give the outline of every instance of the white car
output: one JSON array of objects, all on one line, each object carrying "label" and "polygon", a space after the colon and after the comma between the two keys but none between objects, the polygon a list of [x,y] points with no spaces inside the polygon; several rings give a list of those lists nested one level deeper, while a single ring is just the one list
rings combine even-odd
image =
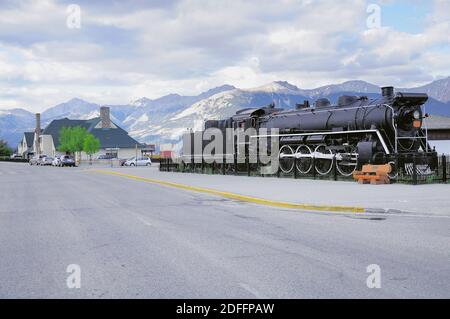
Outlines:
[{"label": "white car", "polygon": [[133,157],[129,159],[123,164],[126,166],[151,166],[152,163],[150,158],[146,157],[138,157],[136,160],[136,157]]},{"label": "white car", "polygon": [[55,156],[52,162],[52,166],[60,166],[61,162],[60,160],[60,156]]}]

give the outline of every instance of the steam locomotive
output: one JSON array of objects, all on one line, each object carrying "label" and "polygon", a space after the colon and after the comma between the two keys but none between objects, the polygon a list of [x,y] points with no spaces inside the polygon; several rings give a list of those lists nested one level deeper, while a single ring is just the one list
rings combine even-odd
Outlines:
[{"label": "steam locomotive", "polygon": [[[328,99],[320,98],[311,105],[308,100],[292,109],[277,108],[272,104],[267,107],[242,109],[226,120],[210,120],[205,122],[205,128],[217,128],[221,130],[241,128],[267,129],[278,128],[280,133],[268,137],[278,139],[279,149],[270,151],[278,153],[280,170],[285,173],[308,174],[329,175],[334,167],[340,175],[349,176],[358,168],[367,163],[378,164],[391,164],[394,174],[414,161],[415,167],[421,167],[423,172],[433,170],[437,165],[437,154],[428,144],[426,131],[422,126],[423,119],[427,116],[421,108],[428,98],[427,94],[394,92],[394,87],[383,87],[380,98],[369,100],[368,96],[340,96],[336,105],[332,105]],[[236,142],[233,148],[234,156],[238,150]]]}]

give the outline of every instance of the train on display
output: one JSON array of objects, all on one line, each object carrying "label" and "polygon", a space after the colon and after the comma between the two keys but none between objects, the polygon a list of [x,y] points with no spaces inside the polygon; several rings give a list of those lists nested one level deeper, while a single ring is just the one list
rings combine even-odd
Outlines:
[{"label": "train on display", "polygon": [[[271,139],[277,139],[278,149],[269,152],[276,152],[279,160],[279,170],[283,173],[305,175],[313,173],[324,176],[329,175],[335,169],[341,176],[351,176],[354,171],[365,164],[391,164],[393,176],[401,170],[405,171],[414,160],[414,167],[419,167],[424,174],[437,166],[437,154],[428,144],[426,129],[423,126],[423,119],[428,116],[423,111],[423,106],[428,98],[427,94],[395,92],[393,87],[383,87],[380,98],[370,100],[367,96],[341,96],[335,105],[325,98],[320,98],[310,105],[308,100],[292,109],[277,108],[273,104],[265,107],[241,109],[229,118],[221,120],[209,120],[205,122],[205,128],[216,128],[224,131],[228,128],[253,128],[258,132],[262,129],[278,129],[278,133],[265,135]],[[231,153],[227,155],[236,157],[238,145],[235,136]],[[193,132],[183,138],[191,143],[193,138]],[[257,134],[254,138],[260,138]]]}]

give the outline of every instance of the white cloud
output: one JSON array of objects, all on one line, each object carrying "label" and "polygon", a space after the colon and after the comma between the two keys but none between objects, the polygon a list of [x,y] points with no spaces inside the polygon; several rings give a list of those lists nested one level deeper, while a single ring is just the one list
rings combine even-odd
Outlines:
[{"label": "white cloud", "polygon": [[419,84],[450,73],[450,0],[435,0],[434,11],[425,19],[426,27],[422,33],[416,34],[398,31],[388,26],[378,29],[366,30],[366,0],[329,1],[299,1],[295,0],[273,1],[197,1],[193,0],[138,2],[114,2],[110,4],[100,1],[78,1],[82,11],[81,29],[73,30],[65,26],[67,1],[18,1],[8,1],[0,10],[0,107],[23,106],[34,110],[41,109],[75,96],[99,103],[125,103],[142,96],[154,98],[167,93],[194,94],[225,82],[240,87],[253,87],[275,80],[287,80],[302,87],[312,87],[352,79],[361,79],[381,84],[391,84],[405,86]]}]

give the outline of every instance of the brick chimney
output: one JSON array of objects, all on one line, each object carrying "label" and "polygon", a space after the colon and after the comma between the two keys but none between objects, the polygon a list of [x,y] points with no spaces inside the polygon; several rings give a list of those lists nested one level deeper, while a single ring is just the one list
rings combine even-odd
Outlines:
[{"label": "brick chimney", "polygon": [[100,112],[101,128],[109,128],[111,127],[110,114],[110,108],[105,106],[101,106],[103,107],[100,107]]}]

